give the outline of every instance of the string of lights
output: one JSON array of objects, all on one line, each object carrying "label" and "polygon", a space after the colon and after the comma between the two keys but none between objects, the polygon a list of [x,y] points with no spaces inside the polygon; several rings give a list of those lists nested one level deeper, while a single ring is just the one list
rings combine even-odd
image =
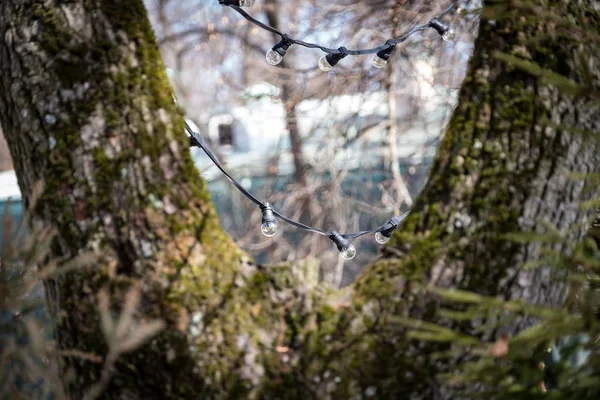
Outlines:
[{"label": "string of lights", "polygon": [[273,237],[277,232],[277,224],[276,217],[300,229],[327,237],[333,242],[344,259],[349,260],[353,258],[356,254],[356,249],[349,241],[368,234],[375,234],[375,238],[378,243],[383,244],[389,241],[394,231],[408,214],[407,212],[400,216],[395,216],[391,218],[384,224],[372,230],[366,230],[348,234],[341,234],[336,231],[329,232],[299,222],[285,216],[274,209],[270,203],[264,202],[256,197],[248,191],[229,174],[221,164],[215,155],[209,150],[200,134],[196,132],[186,123],[185,127],[190,139],[190,146],[201,148],[214,164],[235,187],[246,197],[254,203],[260,208],[262,214],[261,225],[261,233],[267,237]]},{"label": "string of lights", "polygon": [[[266,60],[271,65],[278,65],[292,45],[298,45],[306,47],[319,49],[326,53],[318,62],[319,68],[324,71],[329,71],[344,58],[350,55],[357,55],[376,54],[372,63],[375,68],[383,68],[387,63],[396,46],[405,41],[413,34],[431,28],[437,31],[445,41],[454,39],[454,31],[445,23],[440,20],[454,8],[455,1],[440,15],[431,19],[428,23],[414,27],[397,38],[388,40],[383,45],[372,48],[357,50],[350,50],[343,46],[336,49],[330,48],[317,44],[295,39],[275,28],[256,19],[239,7],[251,7],[256,0],[218,0],[221,5],[228,6],[235,10],[247,20],[265,30],[281,37],[281,41],[266,53]],[[382,225],[374,229],[361,231],[355,233],[341,234],[336,231],[327,231],[307,225],[287,217],[275,210],[272,205],[259,199],[249,192],[228,173],[213,153],[209,150],[200,134],[196,132],[186,123],[186,130],[189,135],[190,146],[201,148],[214,164],[235,187],[240,192],[259,207],[262,213],[261,226],[261,233],[269,238],[277,234],[277,218],[300,229],[327,237],[333,242],[344,259],[348,260],[354,258],[356,254],[356,249],[349,241],[374,232],[376,241],[381,244],[388,242],[394,231],[408,214],[407,212],[400,216],[394,216]]]},{"label": "string of lights", "polygon": [[299,45],[308,48],[315,48],[327,53],[318,60],[318,65],[321,70],[326,72],[331,70],[344,58],[350,55],[359,55],[376,54],[371,64],[376,68],[382,68],[386,65],[397,45],[405,41],[412,35],[418,32],[431,28],[437,31],[445,41],[452,41],[455,36],[454,32],[447,23],[442,22],[442,18],[448,14],[455,6],[455,1],[443,12],[439,16],[432,18],[429,22],[414,27],[397,38],[388,40],[382,45],[372,48],[356,50],[350,50],[343,46],[335,49],[326,47],[319,44],[307,42],[296,39],[285,33],[256,19],[239,7],[250,7],[255,4],[255,0],[219,0],[219,3],[224,6],[228,6],[237,12],[248,21],[265,30],[281,37],[281,41],[278,43],[266,53],[266,59],[267,63],[274,66],[280,64],[288,50],[293,45]]}]

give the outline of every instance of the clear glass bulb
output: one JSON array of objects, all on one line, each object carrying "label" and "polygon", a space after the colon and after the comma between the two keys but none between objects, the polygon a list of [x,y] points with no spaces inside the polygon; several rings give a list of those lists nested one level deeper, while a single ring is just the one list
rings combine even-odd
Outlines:
[{"label": "clear glass bulb", "polygon": [[446,41],[453,41],[455,38],[455,33],[453,29],[449,29],[442,35],[442,39]]},{"label": "clear glass bulb", "polygon": [[264,222],[261,226],[261,231],[263,235],[267,237],[271,237],[275,235],[277,232],[277,226],[276,222],[272,221],[266,221],[268,222]]},{"label": "clear glass bulb", "polygon": [[318,62],[318,66],[322,71],[327,72],[333,69],[333,68],[332,64],[331,66],[327,59],[327,55],[325,55],[321,57]]},{"label": "clear glass bulb", "polygon": [[283,56],[276,51],[272,49],[270,49],[266,54],[266,59],[267,63],[273,66],[275,66],[279,64],[283,60]]},{"label": "clear glass bulb", "polygon": [[239,2],[240,6],[245,7],[250,7],[254,5],[255,4],[255,0],[240,0]]},{"label": "clear glass bulb", "polygon": [[384,244],[388,242],[390,239],[390,237],[387,237],[380,232],[376,232],[375,237],[376,241],[380,244]]},{"label": "clear glass bulb", "polygon": [[372,65],[376,68],[380,69],[385,67],[388,62],[388,60],[386,60],[376,55],[373,59],[372,61]]},{"label": "clear glass bulb", "polygon": [[356,254],[356,250],[354,246],[351,244],[349,244],[349,245],[343,248],[340,252],[340,253],[344,259],[349,260],[354,258]]}]

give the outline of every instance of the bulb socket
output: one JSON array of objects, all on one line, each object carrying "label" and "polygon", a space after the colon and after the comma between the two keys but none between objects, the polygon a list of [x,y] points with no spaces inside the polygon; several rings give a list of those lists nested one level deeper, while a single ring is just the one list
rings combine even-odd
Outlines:
[{"label": "bulb socket", "polygon": [[402,217],[396,216],[394,216],[386,223],[384,227],[379,233],[385,237],[390,238],[395,230],[400,224],[402,220]]},{"label": "bulb socket", "polygon": [[272,50],[276,52],[282,56],[283,57],[284,56],[291,45],[289,41],[284,38],[273,47]]},{"label": "bulb socket", "polygon": [[337,232],[336,233],[335,231],[330,233],[329,237],[333,242],[336,246],[339,251],[341,252],[348,248],[351,245],[350,242]]},{"label": "bulb socket", "polygon": [[241,7],[245,5],[241,0],[219,0],[219,4],[226,6],[236,6]]},{"label": "bulb socket", "polygon": [[276,222],[274,215],[272,206],[268,202],[266,203],[260,207],[261,209],[262,215],[262,219],[261,223],[263,224],[269,222]]},{"label": "bulb socket", "polygon": [[203,138],[196,132],[194,132],[190,130],[190,134],[189,138],[190,142],[190,147],[195,147],[202,148],[204,145]]},{"label": "bulb socket", "polygon": [[390,59],[391,55],[395,49],[395,45],[391,44],[389,41],[385,43],[388,44],[389,47],[385,49],[378,52],[377,53],[377,57],[378,57],[386,61],[388,61]]},{"label": "bulb socket", "polygon": [[327,61],[331,67],[333,67],[339,63],[339,61],[340,61],[348,55],[348,51],[345,47],[341,47],[338,49],[339,53],[335,53],[333,54],[331,53],[326,56]]},{"label": "bulb socket", "polygon": [[434,18],[430,20],[429,25],[438,32],[439,35],[443,35],[449,30],[449,26],[437,18]]}]

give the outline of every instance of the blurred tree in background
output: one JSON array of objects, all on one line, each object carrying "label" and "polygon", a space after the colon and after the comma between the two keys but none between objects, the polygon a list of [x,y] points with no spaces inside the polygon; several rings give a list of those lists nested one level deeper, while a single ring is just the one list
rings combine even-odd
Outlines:
[{"label": "blurred tree in background", "polygon": [[[477,21],[477,4],[465,1],[462,8],[472,10],[451,21],[460,38],[456,43],[443,43],[433,31],[420,40],[408,40],[393,55],[388,67],[392,74],[373,69],[370,57],[348,58],[337,66],[334,79],[318,70],[314,51],[295,46],[286,55],[282,68],[270,67],[264,62],[264,53],[279,40],[251,25],[222,7],[201,5],[194,2],[148,1],[147,5],[158,29],[158,40],[181,106],[189,117],[198,122],[204,135],[210,138],[217,153],[222,149],[210,134],[211,115],[229,114],[235,117],[241,107],[255,114],[265,102],[273,102],[273,112],[285,114],[284,134],[279,145],[271,146],[267,155],[239,154],[240,162],[225,148],[221,155],[237,178],[256,184],[252,187],[284,212],[324,229],[335,226],[344,231],[358,230],[409,208],[415,195],[422,186],[436,146],[456,102],[457,89],[464,76]],[[251,12],[298,37],[357,47],[375,46],[438,13],[447,3],[434,7],[416,2],[267,2],[257,2]],[[378,250],[370,241],[358,241],[358,258],[346,263],[332,247],[310,235],[287,233],[276,240],[266,240],[252,227],[260,221],[250,204],[242,201],[217,177],[211,184],[221,192],[217,206],[221,223],[241,247],[256,255],[263,263],[318,257],[325,261],[324,280],[335,287],[351,283]],[[203,86],[198,74],[211,77],[215,90]],[[257,91],[265,82],[279,89],[273,92]],[[346,110],[348,98],[361,105],[356,111]],[[261,126],[266,137],[272,125],[268,122]],[[251,137],[240,140],[261,142],[263,138]],[[242,223],[249,214],[254,217],[250,224]],[[292,173],[286,166],[293,157]],[[278,121],[279,116],[270,116],[268,121]],[[206,164],[195,161],[203,169]]]},{"label": "blurred tree in background", "polygon": [[[421,193],[414,201],[403,194],[396,176],[392,209],[412,203],[412,212],[378,258],[370,263],[355,283],[342,291],[318,283],[319,261],[290,259],[277,265],[259,266],[224,233],[207,190],[190,157],[180,108],[173,102],[172,91],[144,5],[141,1],[54,1],[4,0],[0,8],[0,118],[33,226],[47,227],[43,249],[19,262],[14,252],[2,259],[2,272],[8,264],[38,266],[54,327],[54,351],[44,354],[42,366],[55,373],[50,380],[56,397],[83,398],[438,398],[598,398],[598,247],[590,235],[599,200],[600,74],[598,70],[599,14],[593,2],[489,1],[480,10],[479,32],[459,98]],[[379,28],[386,14],[393,26],[403,12],[391,2],[326,4],[314,21],[308,13],[310,29],[331,29],[338,21],[331,13],[350,8],[339,23],[354,33],[357,28],[341,21],[361,18]],[[316,75],[317,87],[361,92],[383,87],[390,94],[403,84],[397,72],[358,81],[362,66],[350,64],[341,73]],[[39,353],[44,349],[11,297],[2,299],[2,308],[12,310]],[[201,89],[221,97],[231,92],[202,77],[202,69],[196,71]],[[240,78],[243,86],[263,71],[248,56]],[[158,14],[158,36],[183,35],[169,27],[168,14]],[[275,18],[299,29],[307,29],[282,5]],[[438,11],[407,2],[406,11],[426,19]],[[398,134],[392,105],[387,118],[391,135]],[[215,41],[217,25],[198,31]],[[207,65],[232,51],[232,45],[206,61]],[[351,38],[357,46],[369,45],[367,39]],[[300,87],[288,78],[277,86]],[[184,94],[182,108],[195,108]],[[244,43],[250,54],[251,27]]]},{"label": "blurred tree in background", "polygon": [[9,150],[0,128],[0,172],[6,171],[12,169],[12,163]]}]

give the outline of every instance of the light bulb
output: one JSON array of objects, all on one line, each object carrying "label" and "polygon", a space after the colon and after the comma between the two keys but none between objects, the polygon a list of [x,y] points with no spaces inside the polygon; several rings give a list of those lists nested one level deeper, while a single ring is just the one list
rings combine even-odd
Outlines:
[{"label": "light bulb", "polygon": [[443,40],[447,41],[451,41],[455,38],[455,34],[454,32],[448,25],[441,21],[437,18],[434,18],[430,21],[429,26],[433,28],[441,35]]},{"label": "light bulb", "polygon": [[281,63],[286,53],[289,48],[293,43],[288,37],[283,37],[281,41],[279,42],[271,49],[266,53],[266,60],[268,64],[275,66]]},{"label": "light bulb", "polygon": [[391,238],[384,235],[380,232],[376,232],[375,237],[376,241],[380,244],[384,244],[387,243],[390,239]]},{"label": "light bulb", "polygon": [[261,231],[264,236],[269,237],[273,237],[277,232],[277,223],[273,221],[267,221],[261,224]]},{"label": "light bulb", "polygon": [[373,58],[372,63],[372,65],[376,68],[380,69],[385,67],[388,62],[388,60],[382,58],[377,55]]},{"label": "light bulb", "polygon": [[329,234],[329,238],[333,241],[337,248],[340,253],[344,259],[349,260],[355,257],[356,253],[356,249],[344,236],[339,234],[339,233],[334,231]]},{"label": "light bulb", "polygon": [[279,64],[283,60],[283,56],[276,51],[272,49],[270,49],[266,54],[266,59],[267,63],[273,66],[275,66]]},{"label": "light bulb", "polygon": [[327,54],[323,56],[319,59],[318,66],[322,71],[327,72],[331,70],[334,66],[338,64],[338,62],[347,56],[350,52],[344,47],[340,47],[337,53],[333,53]]},{"label": "light bulb", "polygon": [[329,62],[327,59],[327,55],[324,55],[319,59],[318,66],[322,71],[327,72],[333,69],[333,67]]},{"label": "light bulb", "polygon": [[386,43],[387,47],[382,50],[378,51],[373,59],[372,64],[376,68],[380,69],[385,67],[392,54],[395,49],[395,45],[393,41],[389,40]]},{"label": "light bulb", "polygon": [[250,7],[254,5],[255,1],[256,0],[240,0],[239,2],[240,6],[245,7]]},{"label": "light bulb", "polygon": [[352,244],[348,244],[348,245],[343,247],[340,253],[345,260],[350,260],[354,258],[356,254],[356,249]]},{"label": "light bulb", "polygon": [[272,206],[268,202],[261,206],[262,217],[261,230],[262,234],[266,236],[266,237],[270,237],[274,236],[277,232],[277,223],[276,223]]},{"label": "light bulb", "polygon": [[453,29],[448,29],[447,31],[443,33],[442,38],[445,41],[453,41],[455,38],[455,33]]},{"label": "light bulb", "polygon": [[404,218],[408,215],[408,211],[401,216],[395,216],[391,218],[388,222],[379,228],[375,235],[375,240],[380,244],[384,244],[388,242],[396,229],[400,224]]}]

